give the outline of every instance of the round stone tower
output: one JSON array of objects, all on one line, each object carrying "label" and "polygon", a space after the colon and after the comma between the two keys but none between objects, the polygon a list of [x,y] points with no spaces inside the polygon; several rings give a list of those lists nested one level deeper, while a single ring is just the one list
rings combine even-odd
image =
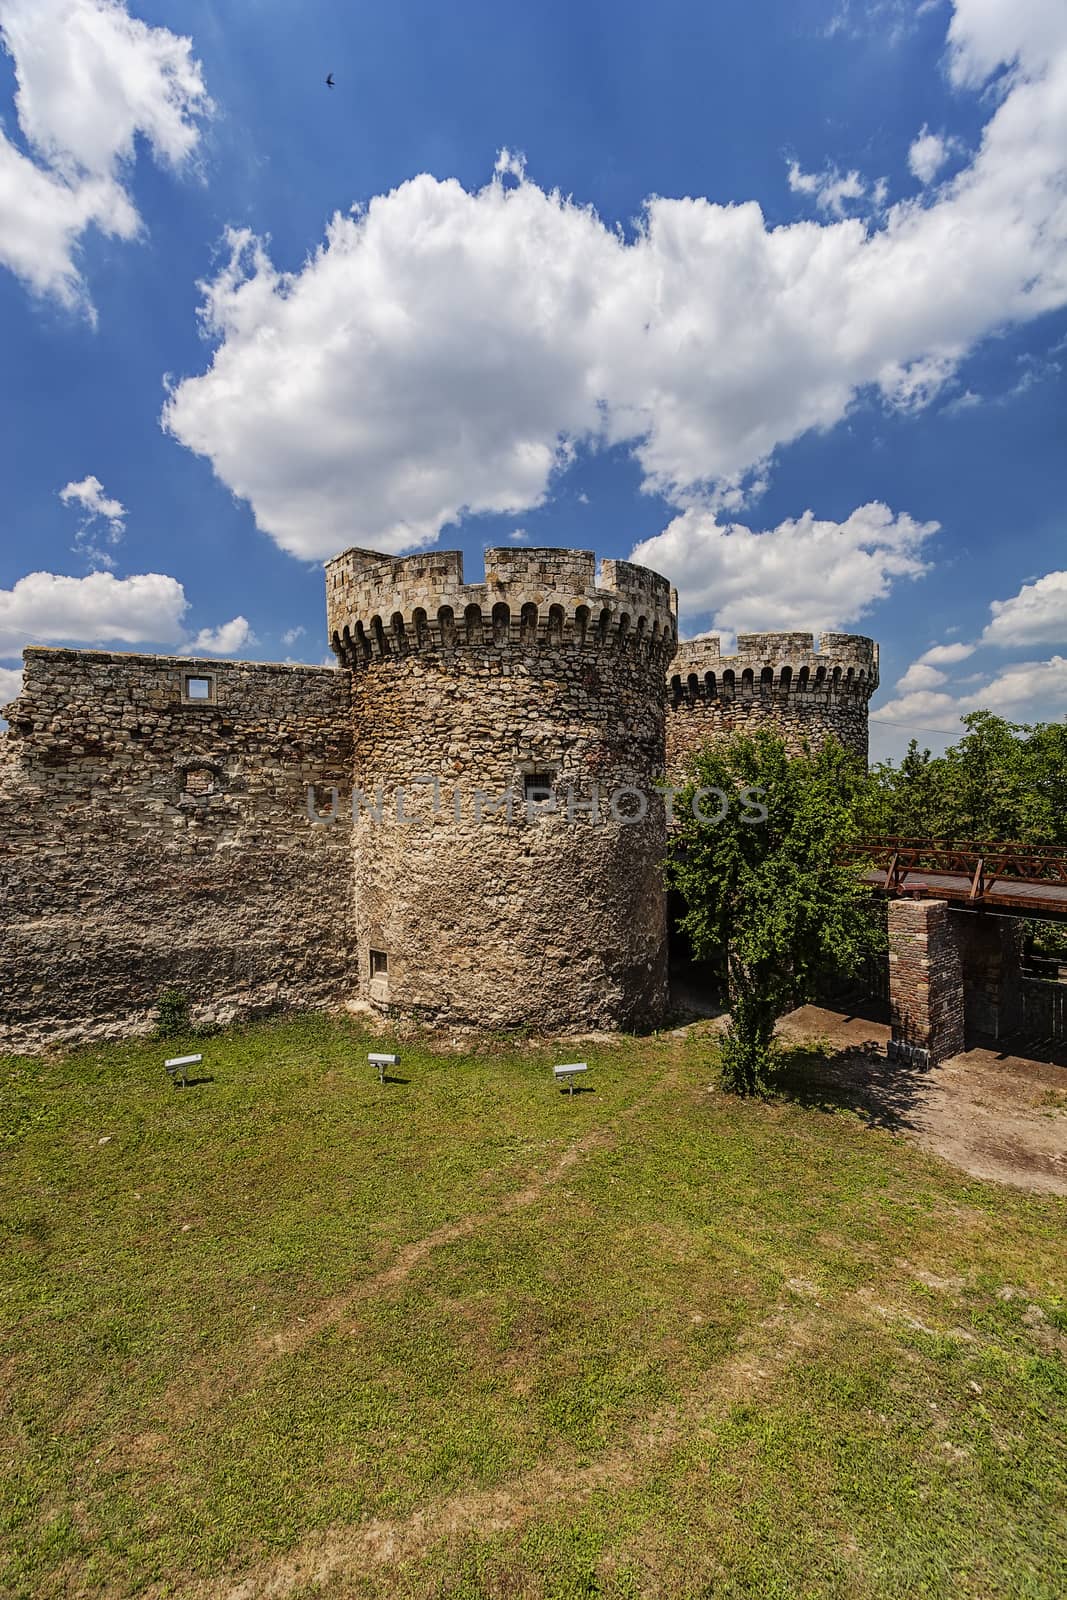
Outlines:
[{"label": "round stone tower", "polygon": [[485,552],[485,582],[465,585],[461,553],[435,551],[399,559],[353,548],[327,566],[327,611],[332,648],[352,676],[354,767],[353,813],[355,986],[359,996],[398,1011],[492,1028],[637,1028],[658,1022],[667,1000],[666,921],[661,865],[666,841],[664,806],[653,785],[665,774],[666,672],[676,649],[676,625],[668,580],[630,562],[604,561],[598,582],[592,552],[508,547]]},{"label": "round stone tower", "polygon": [[814,748],[831,736],[866,762],[868,753],[868,701],[878,686],[878,645],[868,637],[836,633],[822,633],[817,646],[811,633],[738,634],[736,654],[723,656],[717,635],[682,643],[671,669],[667,739],[668,771],[679,774],[695,750],[737,731],[754,732],[759,726],[771,726],[795,753],[806,743]]}]

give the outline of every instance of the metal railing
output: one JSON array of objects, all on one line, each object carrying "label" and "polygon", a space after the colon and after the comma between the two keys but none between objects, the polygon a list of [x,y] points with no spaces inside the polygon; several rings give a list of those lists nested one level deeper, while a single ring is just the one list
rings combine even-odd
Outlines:
[{"label": "metal railing", "polygon": [[[1062,911],[1067,902],[1067,854],[1062,846],[1036,846],[1014,843],[955,843],[888,836],[869,840],[854,850],[853,859],[870,864],[869,880],[882,892],[897,895],[945,896],[974,905],[995,904],[1032,908],[1036,916],[1044,902]],[[925,873],[940,881],[929,886],[922,880]]]}]

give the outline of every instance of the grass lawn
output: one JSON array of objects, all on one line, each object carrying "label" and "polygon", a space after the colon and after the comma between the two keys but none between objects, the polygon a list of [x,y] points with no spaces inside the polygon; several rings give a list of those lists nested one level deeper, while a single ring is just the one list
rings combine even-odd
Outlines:
[{"label": "grass lawn", "polygon": [[377,1044],[346,1019],[302,1017],[223,1034],[201,1044],[213,1081],[183,1090],[166,1084],[158,1043],[98,1047],[52,1060],[0,1059],[1,1594],[14,1600],[88,1596],[676,1597],[805,1596],[1058,1597],[1067,1592],[1065,1202],[971,1180],[852,1113],[728,1099],[712,1088],[715,1046],[705,1032],[586,1048],[591,1092],[568,1098],[549,1083],[552,1047],[499,1043],[468,1057],[404,1046],[399,1081],[380,1086],[363,1058]]}]

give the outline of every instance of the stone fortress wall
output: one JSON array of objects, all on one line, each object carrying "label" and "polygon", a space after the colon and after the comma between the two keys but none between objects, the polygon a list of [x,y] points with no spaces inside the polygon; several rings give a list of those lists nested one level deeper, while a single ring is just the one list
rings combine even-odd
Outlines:
[{"label": "stone fortress wall", "polygon": [[805,743],[815,748],[831,736],[865,762],[868,756],[868,703],[879,684],[879,654],[877,642],[862,636],[823,632],[816,643],[812,633],[738,634],[736,654],[722,655],[719,637],[709,636],[682,642],[671,671],[667,736],[668,765],[672,772],[680,772],[696,749],[736,732],[752,732],[765,725],[781,733],[792,753],[799,753]]},{"label": "stone fortress wall", "polygon": [[[391,1011],[491,1028],[635,1028],[658,1022],[666,1006],[665,816],[654,785],[701,741],[765,721],[813,741],[832,733],[865,755],[867,699],[877,683],[877,648],[867,639],[799,634],[742,636],[736,657],[722,657],[714,638],[677,645],[676,599],[664,577],[621,560],[596,565],[591,552],[523,547],[487,551],[484,582],[466,584],[459,552],[429,552],[403,558],[349,549],[326,567],[329,636],[342,670],[63,649],[27,649],[23,688],[0,738],[0,1051],[147,1029],[161,990],[182,989],[197,1020],[225,1020],[276,1006],[328,1006],[359,998]],[[640,826],[625,820],[640,802],[650,807]],[[312,788],[322,816],[308,815],[307,788]]]},{"label": "stone fortress wall", "polygon": [[[666,840],[664,807],[653,786],[664,774],[665,673],[676,646],[672,596],[666,579],[630,563],[605,561],[597,584],[592,552],[489,549],[484,583],[465,584],[460,553],[446,551],[387,561],[374,552],[348,551],[327,567],[328,621],[333,648],[352,673],[355,784],[365,792],[382,785],[381,820],[364,811],[353,829],[352,922],[359,996],[427,1017],[505,1027],[641,1027],[660,1021],[667,1006],[666,915],[661,866]],[[626,822],[626,805],[650,807],[641,824]],[[624,787],[641,792],[616,801],[616,816],[608,804]],[[404,822],[397,817],[397,791],[403,791]],[[527,806],[527,786],[542,798]]]},{"label": "stone fortress wall", "polygon": [[[27,648],[23,692],[6,712],[11,726],[0,747],[0,1050],[34,1049],[42,1043],[119,1034],[149,1025],[160,990],[176,986],[192,998],[198,1017],[225,1019],[275,1005],[326,1006],[344,992],[349,964],[346,904],[337,884],[347,879],[347,829],[312,827],[306,813],[305,784],[350,786],[351,752],[349,676],[331,669],[193,660],[147,655]],[[189,684],[207,685],[208,699],[191,698]]]}]

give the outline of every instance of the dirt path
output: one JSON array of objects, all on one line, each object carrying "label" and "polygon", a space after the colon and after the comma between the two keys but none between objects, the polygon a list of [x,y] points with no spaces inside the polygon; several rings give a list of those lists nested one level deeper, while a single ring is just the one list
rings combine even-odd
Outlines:
[{"label": "dirt path", "polygon": [[[367,1300],[402,1283],[433,1251],[472,1234],[495,1220],[533,1206],[590,1152],[615,1142],[622,1127],[641,1115],[658,1096],[677,1087],[680,1062],[674,1051],[647,1091],[610,1121],[598,1124],[569,1144],[553,1163],[488,1210],[481,1210],[441,1226],[399,1248],[386,1266],[343,1293],[323,1300],[305,1314],[268,1334],[257,1335],[246,1343],[244,1360],[228,1363],[225,1369],[210,1375],[183,1373],[174,1380],[163,1395],[160,1414],[174,1419],[190,1409],[219,1403],[241,1385],[234,1372],[245,1372],[248,1383],[261,1374],[264,1361],[300,1349],[324,1329],[344,1323]],[[163,1435],[152,1432],[115,1445],[115,1459],[137,1459],[147,1452],[160,1461]]]},{"label": "dirt path", "polygon": [[782,1020],[778,1034],[789,1043],[826,1042],[835,1053],[805,1065],[795,1084],[805,1096],[825,1092],[838,1103],[850,1104],[873,1123],[912,1135],[920,1145],[974,1176],[999,1181],[1036,1192],[1067,1194],[1067,1069],[982,1049],[969,1049],[937,1068],[917,1069],[886,1060],[885,1046],[890,1030],[886,1025],[807,1005]]},{"label": "dirt path", "polygon": [[377,1273],[360,1281],[357,1287],[343,1295],[322,1302],[315,1312],[262,1339],[261,1348],[269,1354],[288,1353],[304,1345],[323,1329],[341,1322],[363,1302],[404,1281],[424,1259],[437,1249],[469,1236],[487,1223],[533,1205],[585,1155],[609,1142],[613,1136],[612,1128],[602,1126],[589,1131],[567,1148],[552,1166],[521,1189],[507,1196],[489,1212],[479,1211],[438,1228],[400,1248],[389,1265]]},{"label": "dirt path", "polygon": [[[468,1534],[517,1533],[561,1506],[576,1512],[598,1490],[622,1490],[641,1484],[667,1462],[680,1441],[727,1414],[737,1401],[769,1396],[794,1363],[809,1358],[824,1346],[830,1329],[844,1321],[861,1340],[865,1329],[898,1322],[932,1333],[899,1302],[900,1285],[891,1278],[879,1284],[867,1283],[833,1294],[797,1278],[788,1280],[785,1294],[743,1337],[739,1348],[679,1399],[634,1422],[597,1458],[584,1461],[566,1447],[489,1489],[467,1490],[428,1501],[406,1515],[332,1527],[308,1536],[289,1551],[263,1559],[242,1576],[221,1574],[178,1588],[178,1600],[284,1600],[295,1593],[323,1592],[340,1595],[347,1576],[377,1571],[381,1583],[415,1561],[440,1541],[458,1541]],[[919,1274],[915,1276],[946,1292],[943,1320],[949,1319],[955,1286]],[[951,1332],[961,1340],[974,1341],[972,1332],[958,1327]]]},{"label": "dirt path", "polygon": [[[336,1582],[351,1573],[404,1567],[441,1540],[520,1530],[561,1504],[578,1508],[598,1489],[622,1489],[636,1484],[658,1462],[666,1460],[682,1435],[689,1435],[701,1420],[722,1416],[739,1399],[770,1388],[786,1366],[818,1345],[821,1329],[833,1314],[825,1302],[815,1308],[793,1293],[755,1327],[740,1350],[709,1375],[708,1382],[636,1423],[612,1446],[592,1462],[565,1448],[488,1490],[466,1490],[428,1503],[405,1516],[390,1519],[376,1518],[310,1535],[292,1550],[263,1561],[244,1576],[207,1579],[177,1590],[181,1600],[274,1600]],[[863,1318],[874,1314],[862,1297],[855,1296],[856,1313]]]},{"label": "dirt path", "polygon": [[677,1084],[678,1062],[673,1059],[648,1092],[609,1123],[596,1126],[570,1144],[553,1164],[520,1189],[509,1195],[490,1211],[481,1210],[441,1227],[399,1249],[389,1266],[359,1283],[351,1292],[323,1302],[313,1314],[264,1338],[263,1347],[271,1353],[287,1353],[303,1345],[324,1328],[344,1320],[360,1303],[404,1281],[427,1256],[437,1249],[466,1237],[495,1220],[535,1205],[554,1186],[587,1154],[615,1141],[620,1127],[641,1114],[656,1097]]}]

